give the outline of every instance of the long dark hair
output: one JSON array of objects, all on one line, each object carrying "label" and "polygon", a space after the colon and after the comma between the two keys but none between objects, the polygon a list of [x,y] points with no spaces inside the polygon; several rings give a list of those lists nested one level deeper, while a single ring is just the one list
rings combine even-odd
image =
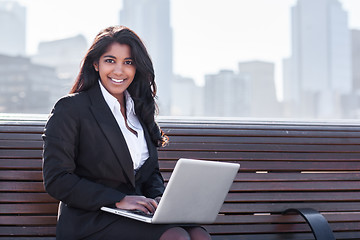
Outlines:
[{"label": "long dark hair", "polygon": [[100,77],[93,65],[98,62],[103,53],[106,52],[110,45],[114,43],[127,44],[131,49],[131,56],[136,67],[136,73],[133,81],[127,89],[134,101],[136,114],[146,126],[152,139],[156,146],[162,146],[166,145],[168,141],[168,137],[164,134],[155,121],[155,115],[159,112],[155,101],[157,88],[156,86],[153,65],[149,55],[143,43],[137,34],[128,28],[123,26],[113,26],[105,29],[98,33],[83,60],[80,71],[69,93],[75,93],[87,90],[97,83]]}]

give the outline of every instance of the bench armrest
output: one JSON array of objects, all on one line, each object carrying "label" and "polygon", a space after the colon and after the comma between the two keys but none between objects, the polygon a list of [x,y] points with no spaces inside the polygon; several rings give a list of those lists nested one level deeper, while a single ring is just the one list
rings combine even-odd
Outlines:
[{"label": "bench armrest", "polygon": [[292,208],[284,211],[283,214],[287,214],[296,213],[301,215],[306,221],[310,226],[313,234],[316,240],[336,240],[330,227],[327,221],[324,216],[317,211],[311,208],[302,208],[296,209]]}]

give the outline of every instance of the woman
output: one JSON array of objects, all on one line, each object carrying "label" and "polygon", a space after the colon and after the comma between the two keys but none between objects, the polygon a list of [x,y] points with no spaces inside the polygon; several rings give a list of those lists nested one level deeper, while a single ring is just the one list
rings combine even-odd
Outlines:
[{"label": "woman", "polygon": [[46,125],[44,135],[43,174],[46,191],[52,196],[60,201],[57,228],[57,239],[210,239],[209,235],[202,227],[183,227],[171,225],[162,225],[148,224],[100,211],[101,206],[115,206],[122,209],[135,209],[149,213],[153,213],[164,189],[163,179],[160,173],[158,164],[157,147],[167,144],[167,138],[155,122],[156,105],[154,99],[156,95],[156,88],[152,63],[144,46],[139,37],[127,27],[109,27],[98,34],[83,61],[82,67],[69,95],[59,100],[55,105]]}]

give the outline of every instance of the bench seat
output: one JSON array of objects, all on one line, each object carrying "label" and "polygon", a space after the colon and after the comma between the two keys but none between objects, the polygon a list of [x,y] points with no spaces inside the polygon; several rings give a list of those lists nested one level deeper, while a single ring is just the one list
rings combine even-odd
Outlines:
[{"label": "bench seat", "polygon": [[[299,214],[282,214],[288,208],[312,208],[318,211],[327,219],[336,239],[360,239],[360,122],[302,122],[229,120],[159,119],[159,124],[170,138],[170,145],[159,150],[160,168],[167,182],[178,158],[185,158],[235,162],[240,163],[241,167],[215,223],[205,226],[215,240],[237,239],[252,240],[275,240],[283,239],[306,240],[314,239],[311,228]],[[0,121],[0,239],[40,239],[45,240],[54,239],[56,222],[57,201],[46,194],[42,183],[41,164],[42,142],[41,136],[45,123],[45,119],[29,120],[7,120]]]}]

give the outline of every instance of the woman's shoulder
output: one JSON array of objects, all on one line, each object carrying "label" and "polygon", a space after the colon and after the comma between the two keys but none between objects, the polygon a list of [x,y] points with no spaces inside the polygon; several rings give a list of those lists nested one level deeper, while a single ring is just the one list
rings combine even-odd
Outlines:
[{"label": "woman's shoulder", "polygon": [[74,117],[82,115],[84,111],[88,107],[85,107],[89,105],[89,101],[87,96],[85,92],[79,92],[81,93],[69,94],[64,96],[57,100],[51,112],[53,116],[54,114],[58,116],[63,115],[63,118],[65,114],[68,117]]},{"label": "woman's shoulder", "polygon": [[74,107],[86,104],[90,101],[89,100],[86,93],[84,92],[78,92],[80,93],[76,93],[68,94],[62,97],[56,102],[55,107],[60,106]]}]

